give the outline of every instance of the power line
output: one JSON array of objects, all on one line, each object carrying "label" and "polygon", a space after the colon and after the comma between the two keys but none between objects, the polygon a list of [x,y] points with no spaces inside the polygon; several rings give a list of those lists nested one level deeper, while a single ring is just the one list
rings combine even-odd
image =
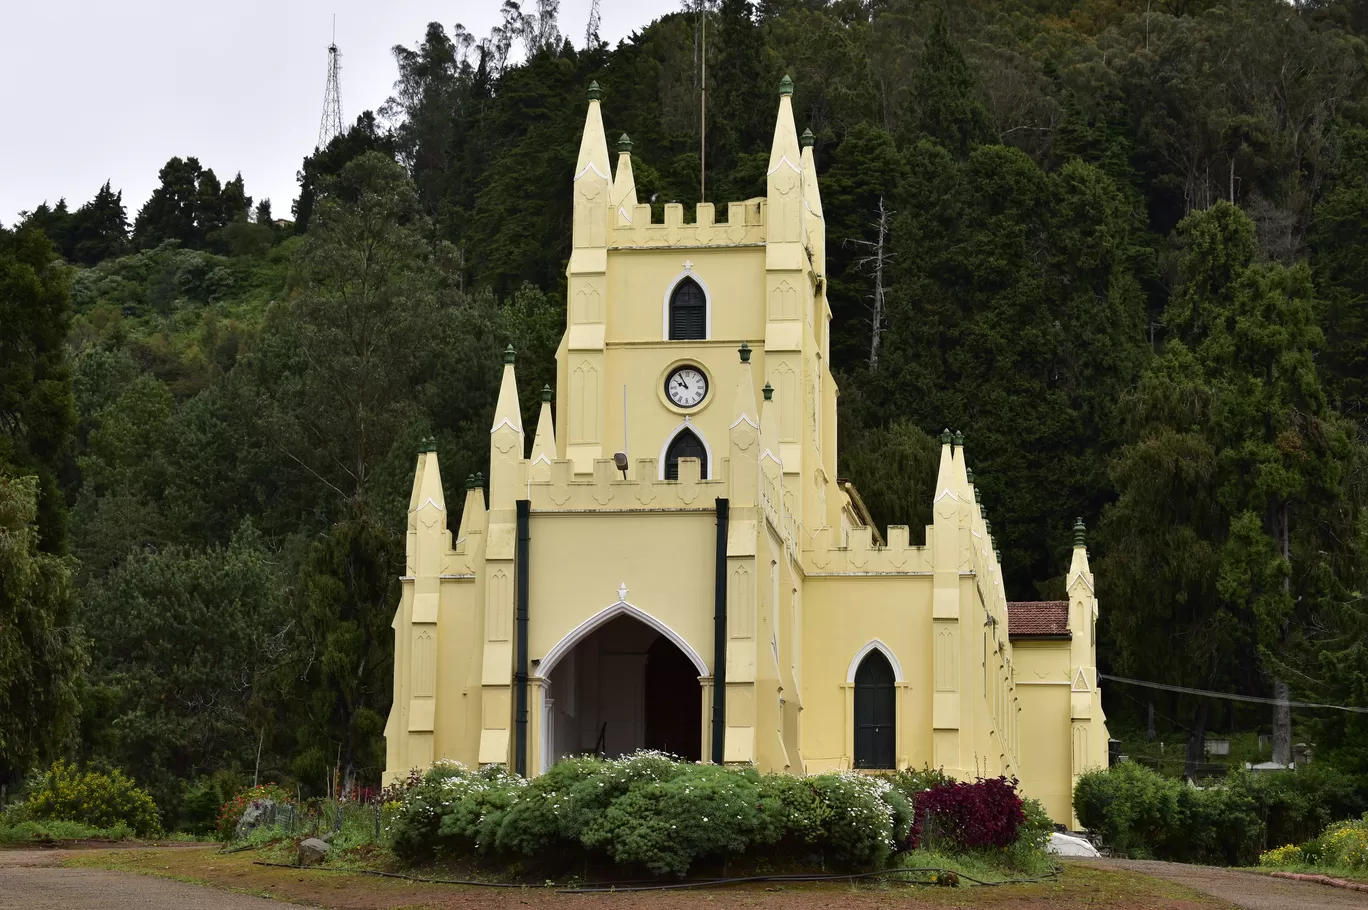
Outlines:
[{"label": "power line", "polygon": [[1241,695],[1139,680],[1099,673],[1099,677],[1110,681],[1167,691],[1235,701],[1274,705],[1284,704],[1290,707],[1328,709],[1368,715],[1368,707],[1350,706],[1294,701],[1282,701],[1272,698]]}]

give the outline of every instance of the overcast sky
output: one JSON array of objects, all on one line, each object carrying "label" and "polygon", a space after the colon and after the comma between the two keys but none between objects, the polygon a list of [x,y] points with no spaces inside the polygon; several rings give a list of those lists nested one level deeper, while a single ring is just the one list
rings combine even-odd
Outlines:
[{"label": "overcast sky", "polygon": [[[235,0],[229,4],[191,0],[0,1],[0,224],[13,225],[18,212],[65,197],[72,209],[89,200],[107,178],[123,192],[130,222],[156,185],[158,169],[172,156],[195,156],[225,181],[240,171],[254,200],[270,197],[276,217],[289,217],[297,169],[318,138],[334,12],[342,59],[341,88],[344,123],[351,123],[362,110],[375,109],[389,96],[396,73],[390,50],[394,44],[418,45],[428,22],[461,23],[481,37],[497,22],[501,0]],[[613,43],[679,6],[678,0],[601,0],[604,39]],[[562,0],[559,25],[578,47],[582,45],[590,0]]]}]

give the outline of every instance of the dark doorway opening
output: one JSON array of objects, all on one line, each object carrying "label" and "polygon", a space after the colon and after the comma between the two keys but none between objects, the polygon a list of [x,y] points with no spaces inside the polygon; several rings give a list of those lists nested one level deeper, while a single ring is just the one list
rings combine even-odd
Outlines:
[{"label": "dark doorway opening", "polygon": [[647,651],[645,682],[646,703],[645,748],[670,753],[688,761],[701,761],[701,701],[697,670],[689,659],[669,640],[659,637]]},{"label": "dark doorway opening", "polygon": [[871,651],[861,662],[856,671],[854,701],[855,725],[854,738],[856,769],[893,769],[896,761],[896,697],[894,672],[886,656],[877,649]]}]

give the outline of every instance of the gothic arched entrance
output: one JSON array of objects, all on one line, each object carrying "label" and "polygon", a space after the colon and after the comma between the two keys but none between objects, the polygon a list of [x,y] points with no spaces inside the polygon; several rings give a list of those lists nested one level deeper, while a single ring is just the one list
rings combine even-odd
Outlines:
[{"label": "gothic arched entrance", "polygon": [[695,762],[702,757],[702,693],[696,661],[661,631],[627,613],[607,620],[575,643],[547,672],[546,750],[543,757],[547,766],[569,756],[592,754],[612,758],[646,749],[665,751]]}]

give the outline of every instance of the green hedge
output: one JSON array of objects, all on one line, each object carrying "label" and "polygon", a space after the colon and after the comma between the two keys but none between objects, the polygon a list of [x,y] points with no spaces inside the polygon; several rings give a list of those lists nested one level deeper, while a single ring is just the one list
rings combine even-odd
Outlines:
[{"label": "green hedge", "polygon": [[1111,848],[1130,856],[1233,865],[1252,865],[1269,845],[1292,843],[1316,837],[1330,822],[1359,814],[1365,809],[1362,796],[1348,777],[1327,767],[1310,766],[1300,771],[1251,774],[1240,770],[1203,790],[1164,776],[1137,763],[1129,762],[1082,775],[1075,788],[1074,806],[1081,824],[1100,835]]},{"label": "green hedge", "polygon": [[[407,794],[389,835],[396,854],[412,862],[444,857],[476,856],[499,862],[573,863],[596,855],[658,874],[685,875],[698,861],[769,849],[804,860],[815,853],[833,867],[852,869],[881,867],[907,839],[911,824],[911,803],[897,779],[854,774],[827,774],[804,778],[680,762],[654,752],[613,761],[585,758],[564,761],[531,782],[492,768],[475,773],[458,765],[439,763]],[[900,781],[907,787],[920,787],[926,778],[910,774]]]}]

